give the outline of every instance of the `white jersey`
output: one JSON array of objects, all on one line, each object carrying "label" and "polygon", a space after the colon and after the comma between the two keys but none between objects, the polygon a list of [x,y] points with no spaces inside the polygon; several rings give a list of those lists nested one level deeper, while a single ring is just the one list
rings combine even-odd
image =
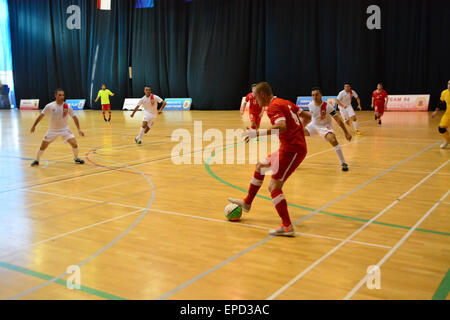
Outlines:
[{"label": "white jersey", "polygon": [[322,102],[321,105],[317,106],[314,101],[311,101],[308,106],[310,112],[312,117],[312,123],[317,126],[330,126],[331,128],[332,117],[336,115],[336,112],[333,106],[332,106],[326,102]]},{"label": "white jersey", "polygon": [[55,100],[54,102],[50,103],[46,105],[42,112],[45,116],[49,116],[50,118],[49,130],[55,131],[59,131],[65,129],[69,129],[68,122],[68,118],[74,116],[74,111],[70,106],[65,103],[58,105]]},{"label": "white jersey", "polygon": [[155,115],[157,114],[157,109],[158,103],[160,103],[163,101],[159,96],[152,94],[147,98],[146,96],[142,97],[138,103],[138,106],[142,106],[144,108],[145,112]]},{"label": "white jersey", "polygon": [[350,90],[350,92],[345,92],[347,91],[343,90],[338,94],[337,99],[345,106],[351,106],[351,103],[352,97],[357,98],[358,96],[358,95],[355,90]]}]

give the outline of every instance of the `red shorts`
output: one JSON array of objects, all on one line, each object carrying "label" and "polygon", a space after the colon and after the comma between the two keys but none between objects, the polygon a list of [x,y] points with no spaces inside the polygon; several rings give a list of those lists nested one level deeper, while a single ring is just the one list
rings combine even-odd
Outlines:
[{"label": "red shorts", "polygon": [[374,108],[375,112],[376,112],[382,115],[384,114],[384,106],[376,106],[375,104]]},{"label": "red shorts", "polygon": [[102,110],[111,110],[110,104],[104,104],[106,105],[102,105]]},{"label": "red shorts", "polygon": [[261,122],[261,117],[259,112],[259,114],[257,113],[249,113],[249,115],[250,121],[256,123],[257,126],[259,126]]},{"label": "red shorts", "polygon": [[279,150],[276,152],[269,155],[263,163],[270,164],[270,168],[266,169],[272,171],[272,178],[276,180],[282,181],[286,181],[290,175],[294,172],[304,159],[306,155],[306,149],[295,152],[290,152]]}]

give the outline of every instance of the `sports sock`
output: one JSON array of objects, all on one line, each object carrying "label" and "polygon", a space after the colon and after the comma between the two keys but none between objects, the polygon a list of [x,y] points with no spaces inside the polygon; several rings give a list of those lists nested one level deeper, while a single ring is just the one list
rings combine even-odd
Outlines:
[{"label": "sports sock", "polygon": [[358,131],[358,122],[357,121],[353,121],[353,126],[355,131]]},{"label": "sports sock", "polygon": [[105,118],[106,120],[105,111],[102,111],[103,116],[104,120]]},{"label": "sports sock", "polygon": [[72,148],[72,151],[74,155],[74,159],[77,159],[78,157],[78,151],[79,153],[78,147],[76,148]]},{"label": "sports sock", "polygon": [[292,224],[289,216],[287,204],[286,200],[283,193],[281,189],[277,189],[271,192],[272,202],[276,209],[279,215],[282,220],[282,223],[284,227],[288,227]]},{"label": "sports sock", "polygon": [[264,175],[261,175],[259,172],[255,171],[249,187],[248,194],[244,199],[245,203],[249,205],[251,205],[254,199],[263,183],[264,177]]},{"label": "sports sock", "polygon": [[144,133],[144,128],[142,127],[141,126],[140,131],[138,137],[141,141],[142,139],[142,137]]},{"label": "sports sock", "polygon": [[338,145],[334,147],[334,151],[335,151],[338,157],[341,162],[341,163],[345,163],[345,160],[342,149],[340,145]]}]

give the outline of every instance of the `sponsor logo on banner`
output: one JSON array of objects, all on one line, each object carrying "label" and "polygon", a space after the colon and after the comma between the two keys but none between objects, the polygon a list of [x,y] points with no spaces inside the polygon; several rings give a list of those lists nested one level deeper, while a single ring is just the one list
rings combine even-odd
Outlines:
[{"label": "sponsor logo on banner", "polygon": [[[123,110],[134,110],[138,103],[139,103],[140,99],[141,98],[126,98],[123,105]],[[141,105],[138,110],[143,110],[143,108]]]},{"label": "sponsor logo on banner", "polygon": [[39,109],[39,99],[22,99],[20,102],[20,109],[23,110],[35,110]]},{"label": "sponsor logo on banner", "polygon": [[86,100],[84,99],[72,99],[64,101],[74,110],[83,110],[85,105]]},{"label": "sponsor logo on banner", "polygon": [[[299,106],[302,110],[309,111],[309,108],[307,107],[313,100],[311,96],[307,96],[303,97],[299,96],[297,99],[296,105]],[[334,107],[336,107],[336,101],[337,97],[335,96],[322,96],[322,100],[326,102]]]},{"label": "sponsor logo on banner", "polygon": [[192,99],[190,98],[168,98],[164,100],[166,102],[166,106],[163,111],[189,111],[192,103]]},{"label": "sponsor logo on banner", "polygon": [[429,102],[430,96],[429,94],[423,94],[421,95],[389,95],[388,105],[387,103],[386,111],[428,111]]}]

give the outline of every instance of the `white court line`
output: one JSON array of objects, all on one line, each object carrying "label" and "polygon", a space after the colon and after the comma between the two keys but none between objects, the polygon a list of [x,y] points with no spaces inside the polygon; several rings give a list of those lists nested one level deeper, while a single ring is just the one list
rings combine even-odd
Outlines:
[{"label": "white court line", "polygon": [[273,300],[300,279],[306,274],[323,261],[351,240],[355,236],[358,234],[373,222],[397,204],[408,195],[427,180],[438,171],[447,164],[450,160],[448,160],[442,164],[431,173],[419,182],[381,211],[357,230],[349,236],[342,242],[324,255],[299,274],[270,296],[266,300]]},{"label": "white court line", "polygon": [[[392,255],[409,237],[420,225],[435,209],[447,196],[450,192],[450,190],[448,190],[443,197],[430,208],[421,218],[397,243],[375,266],[381,267]],[[360,289],[363,284],[367,282],[368,277],[372,275],[366,274],[356,286],[345,296],[344,300],[348,300],[352,298],[355,293]]]},{"label": "white court line", "polygon": [[[70,231],[33,243],[26,245],[20,246],[20,249],[16,249],[0,256],[0,260],[17,253],[22,249],[35,246],[67,236],[77,232],[86,230],[91,228],[135,214],[137,214],[146,209],[145,207],[135,206],[117,203],[108,203],[108,202],[91,199],[75,197],[68,197],[63,195],[45,192],[37,192],[40,193],[48,194],[65,198],[71,198],[84,201],[99,203],[103,202],[107,204],[136,209],[137,210],[112,218],[108,219]],[[211,222],[226,223],[230,225],[251,228],[261,229],[266,231],[271,228],[262,226],[243,223],[230,223],[229,221],[181,213],[171,211],[154,209],[150,208],[149,211],[170,215],[185,217],[198,220],[210,221]],[[296,234],[303,236],[338,241],[343,241],[344,239],[315,234],[296,232]],[[384,248],[388,249],[392,248],[391,246],[359,241],[349,241],[353,243],[367,246]]]}]

